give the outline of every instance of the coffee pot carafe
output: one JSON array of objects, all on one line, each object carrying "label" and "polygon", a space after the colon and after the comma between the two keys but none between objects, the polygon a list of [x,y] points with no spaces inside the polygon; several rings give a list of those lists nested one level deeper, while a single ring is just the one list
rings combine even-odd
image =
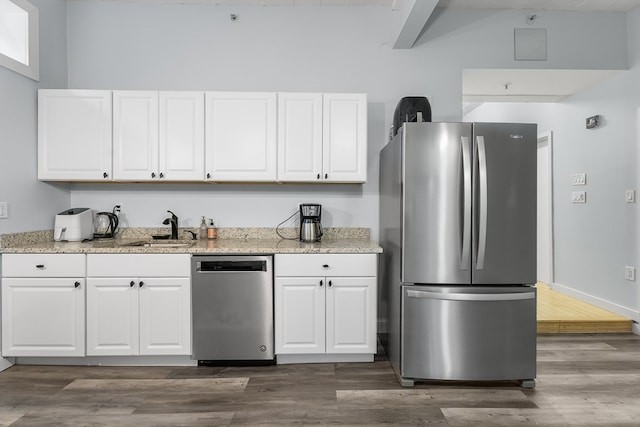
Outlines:
[{"label": "coffee pot carafe", "polygon": [[304,242],[313,242],[320,241],[323,234],[321,222],[321,204],[300,204],[300,240]]}]

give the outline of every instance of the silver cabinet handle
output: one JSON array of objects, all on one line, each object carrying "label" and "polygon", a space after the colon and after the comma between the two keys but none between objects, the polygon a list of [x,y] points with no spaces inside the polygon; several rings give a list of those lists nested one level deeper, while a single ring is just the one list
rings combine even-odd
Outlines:
[{"label": "silver cabinet handle", "polygon": [[477,139],[478,157],[479,171],[479,193],[478,197],[480,206],[478,232],[478,243],[476,265],[476,270],[483,270],[484,266],[486,246],[487,228],[487,215],[488,203],[487,199],[488,195],[487,171],[486,150],[483,136],[478,136]]},{"label": "silver cabinet handle", "polygon": [[470,143],[468,137],[462,136],[461,142],[463,173],[463,233],[462,238],[461,267],[462,270],[468,270],[470,263],[470,256],[471,240],[470,236],[471,230],[471,217],[472,213],[471,209],[472,201],[472,167]]}]

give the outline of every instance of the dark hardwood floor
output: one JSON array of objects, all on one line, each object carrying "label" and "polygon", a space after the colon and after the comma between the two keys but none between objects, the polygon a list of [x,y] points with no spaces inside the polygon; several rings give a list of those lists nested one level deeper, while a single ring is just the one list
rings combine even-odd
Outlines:
[{"label": "dark hardwood floor", "polygon": [[640,336],[628,334],[542,335],[538,336],[538,376],[535,390],[525,390],[511,383],[421,383],[412,388],[401,388],[383,354],[374,363],[287,365],[260,367],[108,367],[14,366],[0,374],[0,426],[91,426],[260,425],[397,425],[492,426],[536,425],[549,426],[640,426]]}]

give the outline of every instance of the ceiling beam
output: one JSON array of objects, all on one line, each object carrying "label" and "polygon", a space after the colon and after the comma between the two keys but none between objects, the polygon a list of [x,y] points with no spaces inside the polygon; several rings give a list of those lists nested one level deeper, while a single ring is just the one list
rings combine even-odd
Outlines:
[{"label": "ceiling beam", "polygon": [[393,4],[392,8],[399,11],[402,15],[402,19],[401,28],[394,45],[394,49],[411,49],[414,45],[421,33],[430,16],[438,3],[438,0],[396,0]]}]

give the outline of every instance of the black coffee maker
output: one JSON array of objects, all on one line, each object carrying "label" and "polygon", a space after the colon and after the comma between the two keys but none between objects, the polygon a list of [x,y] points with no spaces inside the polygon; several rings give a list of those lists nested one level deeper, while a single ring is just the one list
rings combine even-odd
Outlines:
[{"label": "black coffee maker", "polygon": [[320,241],[323,234],[321,222],[321,204],[300,204],[300,240],[304,242],[313,242]]}]

